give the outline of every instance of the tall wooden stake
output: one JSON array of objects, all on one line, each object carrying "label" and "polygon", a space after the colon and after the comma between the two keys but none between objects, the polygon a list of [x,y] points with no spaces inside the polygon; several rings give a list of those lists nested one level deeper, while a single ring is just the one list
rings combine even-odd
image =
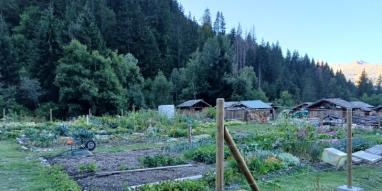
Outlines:
[{"label": "tall wooden stake", "polygon": [[234,158],[238,164],[240,169],[244,175],[252,191],[259,191],[259,189],[252,175],[245,162],[245,161],[241,155],[239,150],[234,142],[234,141],[227,128],[225,126],[224,128],[224,138]]},{"label": "tall wooden stake", "polygon": [[6,117],[6,111],[4,107],[3,109],[3,117],[4,121]]},{"label": "tall wooden stake", "polygon": [[52,110],[51,108],[50,110],[50,122],[52,122],[53,121]]},{"label": "tall wooden stake", "polygon": [[347,148],[347,167],[348,179],[347,184],[348,188],[352,188],[352,108],[348,108],[347,111]]},{"label": "tall wooden stake", "polygon": [[192,139],[192,126],[193,125],[189,124],[188,135],[189,135],[188,140],[191,145]]},{"label": "tall wooden stake", "polygon": [[216,125],[217,129],[216,134],[216,181],[215,183],[216,187],[215,191],[223,191],[224,189],[224,99],[222,98],[218,98],[216,104],[217,111],[216,118]]},{"label": "tall wooden stake", "polygon": [[88,117],[91,117],[91,108],[89,108],[88,113]]}]

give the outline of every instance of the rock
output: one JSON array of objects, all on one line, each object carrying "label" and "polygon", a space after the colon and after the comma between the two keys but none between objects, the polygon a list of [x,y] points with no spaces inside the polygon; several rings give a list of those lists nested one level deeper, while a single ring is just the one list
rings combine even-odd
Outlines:
[{"label": "rock", "polygon": [[25,151],[29,149],[25,146],[21,146],[21,149]]},{"label": "rock", "polygon": [[356,157],[352,157],[352,162],[355,164],[360,164],[363,160],[359,158]]},{"label": "rock", "polygon": [[322,155],[322,161],[330,164],[334,166],[336,166],[337,169],[343,167],[345,163],[347,154],[341,151],[334,148],[325,148]]},{"label": "rock", "polygon": [[360,151],[353,153],[352,156],[359,158],[366,161],[366,162],[373,163],[380,161],[382,158],[381,156],[367,152],[363,151]]},{"label": "rock", "polygon": [[101,135],[108,135],[109,133],[105,130],[100,130],[96,132],[96,134]]},{"label": "rock", "polygon": [[44,158],[43,157],[39,157],[39,159],[41,163],[42,164],[46,166],[50,166],[49,162]]},{"label": "rock", "polygon": [[352,186],[350,189],[347,185],[343,185],[338,187],[337,186],[337,191],[363,191],[363,189],[361,188]]}]

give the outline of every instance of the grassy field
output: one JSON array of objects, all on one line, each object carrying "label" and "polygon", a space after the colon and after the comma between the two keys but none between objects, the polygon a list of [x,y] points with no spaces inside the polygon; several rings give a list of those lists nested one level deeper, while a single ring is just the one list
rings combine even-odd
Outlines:
[{"label": "grassy field", "polygon": [[19,191],[48,190],[81,190],[78,186],[73,180],[69,179],[68,175],[64,173],[57,167],[44,167],[39,161],[37,156],[32,153],[19,150],[20,146],[13,142],[9,141],[0,141],[0,190],[15,190]]},{"label": "grassy field", "polygon": [[[291,175],[285,175],[279,178],[266,182],[260,182],[259,185],[261,190],[272,191],[276,190],[279,191],[310,191],[308,190],[316,191],[319,187],[321,191],[335,191],[337,186],[346,184],[346,171],[342,170],[343,171],[333,171],[310,173],[308,174],[302,173]],[[379,191],[382,186],[382,167],[368,166],[354,166],[353,169],[353,185],[361,187],[365,190],[370,191]],[[318,186],[317,181],[319,176],[319,186]]]}]

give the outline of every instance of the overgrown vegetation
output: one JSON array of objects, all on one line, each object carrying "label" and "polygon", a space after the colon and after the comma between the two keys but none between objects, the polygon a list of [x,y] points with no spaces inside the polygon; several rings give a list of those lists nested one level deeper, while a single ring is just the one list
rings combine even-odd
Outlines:
[{"label": "overgrown vegetation", "polygon": [[187,162],[182,159],[182,158],[176,156],[172,156],[167,154],[157,154],[159,155],[149,156],[145,156],[140,158],[140,163],[141,161],[142,166],[152,168],[152,167],[167,166],[184,164]]}]

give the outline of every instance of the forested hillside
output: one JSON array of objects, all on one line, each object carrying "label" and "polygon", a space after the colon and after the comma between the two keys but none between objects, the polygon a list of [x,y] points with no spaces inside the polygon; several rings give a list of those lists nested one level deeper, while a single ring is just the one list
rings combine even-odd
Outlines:
[{"label": "forested hillside", "polygon": [[360,98],[373,100],[374,104],[381,102],[380,98],[381,88],[374,88],[365,74],[359,86],[347,81],[342,73],[334,73],[326,63],[319,63],[308,57],[289,51],[284,56],[278,43],[259,42],[252,33],[244,34],[239,26],[235,29],[226,29],[223,13],[211,13],[206,9],[200,25],[193,17],[185,15],[181,6],[174,0],[1,0],[0,6],[0,107],[9,110],[42,113],[52,108],[63,116],[85,114],[90,107],[94,114],[118,113],[121,109],[142,108],[153,108],[160,104],[176,104],[187,99],[202,98],[212,104],[217,97],[223,97],[229,100],[256,99],[274,101],[282,105],[290,105],[295,102],[310,101],[324,97]]}]

